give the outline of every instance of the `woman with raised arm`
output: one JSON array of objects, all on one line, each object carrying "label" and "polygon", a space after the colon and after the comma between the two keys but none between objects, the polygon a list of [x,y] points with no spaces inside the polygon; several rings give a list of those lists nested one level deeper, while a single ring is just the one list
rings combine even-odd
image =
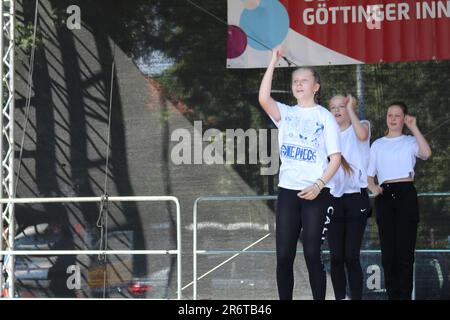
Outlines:
[{"label": "woman with raised arm", "polygon": [[270,63],[261,82],[259,93],[259,102],[278,128],[281,164],[279,176],[279,189],[276,218],[277,279],[279,298],[283,300],[293,299],[294,276],[293,268],[299,236],[302,230],[303,247],[313,299],[325,299],[326,287],[326,276],[321,257],[321,246],[323,242],[327,210],[332,211],[329,207],[331,195],[327,184],[335,173],[341,162],[339,138],[339,129],[333,116],[328,110],[319,105],[320,79],[316,71],[311,68],[299,68],[292,73],[292,92],[297,101],[297,105],[289,106],[274,100],[271,96],[272,79],[275,67],[282,54],[279,49],[274,49]]},{"label": "woman with raised arm", "polygon": [[[375,202],[386,290],[390,300],[410,300],[413,287],[413,266],[419,216],[417,194],[414,184],[414,168],[417,158],[425,160],[431,156],[431,148],[417,126],[415,117],[408,115],[406,105],[402,102],[394,102],[389,105],[386,119],[388,130],[385,136],[373,142],[370,151],[370,160],[368,170],[368,187],[375,197]],[[412,132],[413,136],[403,134],[404,125]],[[378,182],[377,184],[374,179],[376,175]]]},{"label": "woman with raised arm", "polygon": [[370,215],[370,203],[367,191],[367,169],[369,160],[370,140],[370,123],[366,120],[360,121],[356,114],[357,102],[353,96],[336,95],[330,99],[329,106],[331,112],[334,116],[340,128],[342,156],[349,164],[348,168],[339,168],[332,180],[333,184],[331,192],[334,197],[334,211],[328,232],[328,242],[330,250],[331,264],[331,277],[336,300],[346,299],[347,273],[351,300],[362,300],[363,274],[360,262],[360,250],[368,216]]}]

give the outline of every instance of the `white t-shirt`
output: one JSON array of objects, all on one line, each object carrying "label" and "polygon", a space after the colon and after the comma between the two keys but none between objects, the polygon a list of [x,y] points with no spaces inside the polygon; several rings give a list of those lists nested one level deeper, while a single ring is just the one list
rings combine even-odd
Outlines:
[{"label": "white t-shirt", "polygon": [[406,135],[400,135],[402,136],[391,138],[383,137],[374,141],[370,149],[370,159],[367,174],[372,177],[377,176],[379,185],[388,180],[404,178],[414,178],[414,168],[416,161],[416,157],[419,157],[419,146],[414,136]]},{"label": "white t-shirt", "polygon": [[301,190],[313,184],[317,179],[321,177],[329,162],[327,158],[329,155],[340,152],[339,129],[335,119],[329,111],[323,107],[318,105],[314,107],[306,108],[295,106],[291,107],[278,102],[277,103],[281,116],[280,122],[273,121],[279,130],[278,135],[281,164],[280,169],[278,186],[284,188],[294,190]]},{"label": "white t-shirt", "polygon": [[336,197],[340,197],[345,193],[353,193],[360,192],[360,188],[367,188],[367,168],[369,163],[370,147],[370,122],[366,120],[362,120],[361,123],[367,123],[369,128],[369,135],[367,140],[363,141],[359,140],[351,124],[346,130],[340,132],[341,146],[343,156],[349,164],[353,171],[351,174],[347,174],[346,175],[341,165],[333,177],[331,183],[330,181],[332,195]]}]

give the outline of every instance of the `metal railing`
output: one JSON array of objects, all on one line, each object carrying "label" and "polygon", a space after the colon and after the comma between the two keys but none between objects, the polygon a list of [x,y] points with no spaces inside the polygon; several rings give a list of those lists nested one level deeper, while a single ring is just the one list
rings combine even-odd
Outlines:
[{"label": "metal railing", "polygon": [[204,254],[208,252],[205,250],[197,251],[197,224],[198,206],[200,202],[205,201],[259,201],[276,200],[278,196],[206,196],[204,197],[200,197],[195,200],[193,208],[193,283],[192,281],[193,289],[193,300],[197,300],[197,281],[208,274],[235,257],[242,251],[247,251],[252,246],[266,238],[269,235],[267,235],[260,239],[255,243],[241,250],[218,266],[210,271],[209,273],[205,274],[200,278],[197,278],[197,254]]},{"label": "metal railing", "polygon": [[[177,255],[177,298],[181,300],[182,296],[181,283],[182,285],[181,242],[181,226],[180,205],[178,199],[172,196],[110,196],[107,201],[114,202],[152,202],[167,201],[174,202],[176,207],[176,226],[177,246],[176,250],[0,250],[0,255],[12,256],[25,255],[73,255],[78,254],[91,255],[95,254],[106,255],[131,254],[142,255]],[[68,197],[64,198],[27,198],[5,199],[0,199],[0,204],[14,204],[47,203],[70,203],[93,202],[100,202],[105,199],[102,197]],[[10,275],[14,275],[14,270],[11,270]],[[9,281],[14,281],[14,279],[9,279]]]},{"label": "metal railing", "polygon": [[[270,233],[267,234],[255,242],[254,242],[242,250],[198,250],[197,236],[198,218],[198,207],[200,202],[211,201],[264,201],[277,200],[277,195],[257,196],[234,196],[218,195],[216,196],[205,196],[197,198],[194,203],[193,210],[193,281],[184,288],[193,284],[193,300],[197,300],[198,281],[207,275],[216,270],[226,263],[243,253],[248,254],[275,254],[276,250],[248,250],[252,247],[269,236]],[[207,255],[228,254],[233,254],[233,255],[200,277],[198,277],[197,266],[197,254]],[[450,196],[450,192],[437,192],[433,193],[418,193],[418,197],[432,197],[441,196],[446,197]],[[382,250],[361,250],[361,253],[380,253]],[[450,253],[450,250],[444,249],[440,250],[432,250],[432,252],[439,252]],[[425,250],[417,249],[415,253],[426,252],[430,252],[430,250]],[[329,250],[323,250],[322,253],[329,253]],[[297,250],[297,253],[304,251],[302,250]],[[374,198],[371,194],[370,198]]]}]

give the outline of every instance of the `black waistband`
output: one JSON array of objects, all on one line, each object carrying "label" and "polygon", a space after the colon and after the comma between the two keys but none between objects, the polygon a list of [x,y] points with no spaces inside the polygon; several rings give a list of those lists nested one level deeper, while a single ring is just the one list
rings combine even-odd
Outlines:
[{"label": "black waistband", "polygon": [[388,188],[399,187],[412,185],[413,187],[414,185],[413,181],[401,181],[401,182],[383,183],[380,186],[383,188]]}]

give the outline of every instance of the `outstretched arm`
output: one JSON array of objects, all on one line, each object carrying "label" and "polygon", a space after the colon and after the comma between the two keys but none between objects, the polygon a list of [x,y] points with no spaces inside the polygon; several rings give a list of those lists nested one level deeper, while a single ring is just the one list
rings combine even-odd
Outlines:
[{"label": "outstretched arm", "polygon": [[281,120],[281,115],[278,108],[275,100],[271,96],[271,91],[273,75],[276,64],[282,55],[281,49],[275,48],[272,52],[272,58],[270,63],[265,73],[260,86],[259,91],[259,102],[267,114],[271,117],[277,122]]}]

